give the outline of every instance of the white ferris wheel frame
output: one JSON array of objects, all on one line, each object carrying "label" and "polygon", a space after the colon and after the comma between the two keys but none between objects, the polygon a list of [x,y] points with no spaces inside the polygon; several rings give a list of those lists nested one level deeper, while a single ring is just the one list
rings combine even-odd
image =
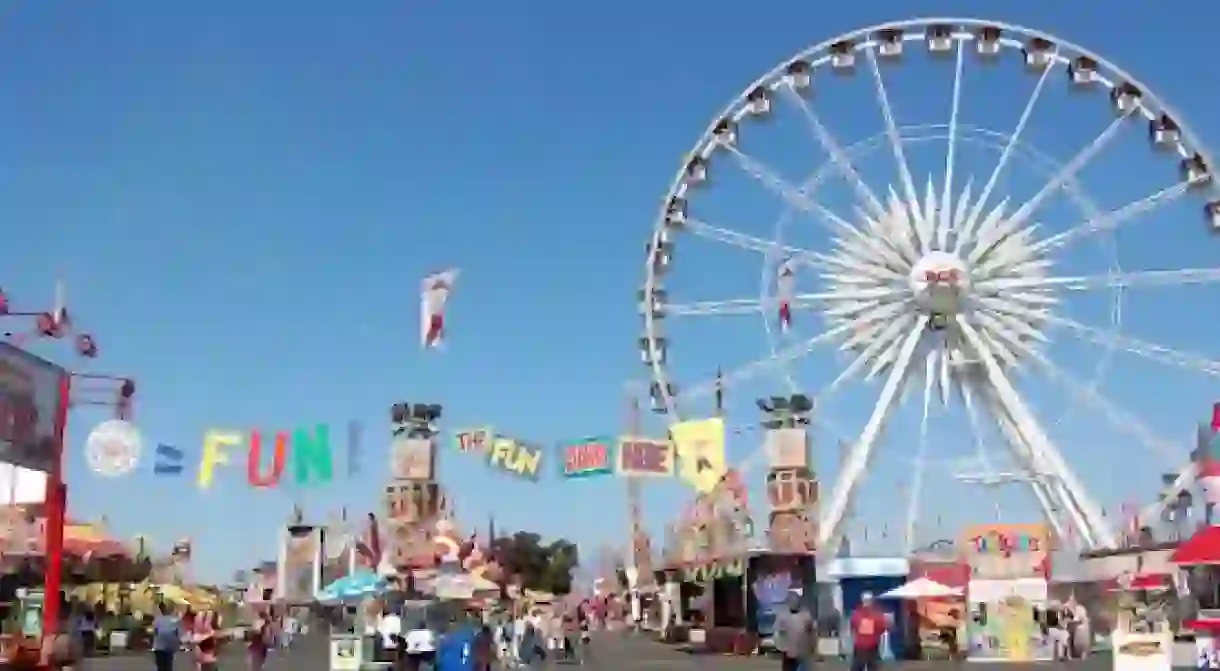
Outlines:
[{"label": "white ferris wheel frame", "polygon": [[[853,73],[859,59],[868,63],[889,141],[916,227],[926,225],[925,238],[937,237],[946,249],[954,226],[979,220],[997,178],[1012,153],[1023,150],[1019,137],[1049,75],[1062,67],[1073,81],[1106,91],[1120,114],[1095,140],[1066,162],[1038,194],[1002,219],[1016,222],[1006,234],[1022,234],[1021,225],[1046,198],[1062,189],[1089,213],[1099,211],[1075,186],[1074,177],[1116,134],[1126,120],[1142,115],[1154,133],[1163,118],[1173,122],[1167,133],[1153,138],[1183,159],[1183,179],[1145,198],[1091,217],[1064,233],[1028,243],[1029,250],[1044,251],[1094,233],[1106,232],[1190,191],[1205,190],[1211,230],[1220,229],[1220,190],[1211,175],[1212,157],[1182,119],[1146,85],[1096,53],[1047,33],[1007,23],[971,18],[918,18],[866,27],[833,37],[798,53],[752,83],[714,118],[683,162],[663,202],[648,248],[645,284],[640,296],[644,330],[640,351],[653,376],[652,396],[658,410],[680,420],[677,397],[705,395],[734,381],[786,365],[828,342],[854,339],[847,319],[838,321],[829,331],[777,352],[767,319],[763,319],[772,343],[772,355],[688,391],[676,390],[667,373],[663,317],[681,314],[764,313],[775,306],[778,298],[766,299],[767,272],[777,255],[788,254],[790,262],[842,265],[844,261],[687,218],[685,197],[706,175],[692,176],[692,165],[704,169],[713,153],[727,150],[748,173],[797,208],[829,220],[867,252],[886,253],[887,240],[866,239],[878,226],[859,232],[818,203],[808,190],[827,175],[823,169],[801,187],[793,187],[764,165],[736,149],[737,123],[769,111],[774,98],[785,96],[799,104],[812,133],[856,192],[864,213],[883,218],[895,207],[892,188],[890,209],[859,179],[844,149],[818,119],[799,92],[819,69]],[[996,423],[1026,475],[1012,478],[1028,483],[1055,534],[1085,549],[1115,547],[1120,540],[1004,372],[1019,354],[1141,441],[1164,455],[1179,451],[1097,393],[1095,386],[1077,381],[1017,338],[1007,345],[956,313],[949,319],[977,371],[977,384],[964,377],[956,383],[974,425],[980,408]],[[1024,52],[1028,64],[1034,46],[1046,64],[1012,134],[993,133],[1005,141],[997,167],[967,218],[951,213],[955,141],[961,141],[957,117],[967,45],[986,58],[984,48]],[[946,169],[940,210],[915,211],[920,200],[903,153],[906,127],[896,125],[879,63],[886,62],[886,49],[916,41],[956,57],[952,110],[948,124]],[[871,366],[868,377],[887,376],[871,418],[850,448],[829,499],[818,519],[818,548],[832,554],[843,537],[843,527],[877,441],[910,374],[914,351],[929,324],[928,315],[919,315],[913,325],[895,318],[893,333],[865,348],[830,388]],[[763,295],[759,301],[740,300],[679,306],[668,304],[662,281],[672,248],[671,233],[694,228],[702,235],[765,254]],[[1108,349],[1107,354],[1118,347],[1156,361],[1220,376],[1220,363],[1118,334],[1119,294],[1115,295],[1114,329],[1106,332],[1044,311],[1009,305],[1004,309],[1027,312],[1000,326],[1054,326]],[[983,279],[1008,291],[1033,291],[1036,287],[1078,291],[1103,286],[1119,291],[1133,286],[1220,282],[1220,267],[1124,273],[1114,267],[1106,276],[1047,278]],[[1154,525],[1167,504],[1195,482],[1195,466],[1188,462],[1170,488],[1137,515],[1137,525]],[[791,309],[827,304],[826,294],[791,297]],[[924,421],[935,373],[927,360]],[[916,494],[907,521],[907,543],[911,544]],[[849,315],[858,303],[851,296],[843,311]],[[947,401],[949,372],[940,391]],[[937,202],[929,182],[926,202]],[[968,184],[958,209],[970,198]]]}]

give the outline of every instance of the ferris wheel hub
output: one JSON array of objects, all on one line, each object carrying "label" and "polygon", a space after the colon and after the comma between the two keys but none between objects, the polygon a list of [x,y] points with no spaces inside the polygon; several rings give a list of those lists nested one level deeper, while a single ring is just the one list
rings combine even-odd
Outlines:
[{"label": "ferris wheel hub", "polygon": [[966,263],[957,255],[943,251],[930,251],[917,260],[909,273],[908,281],[916,303],[920,310],[934,317],[945,319],[959,313],[969,292],[970,274]]}]

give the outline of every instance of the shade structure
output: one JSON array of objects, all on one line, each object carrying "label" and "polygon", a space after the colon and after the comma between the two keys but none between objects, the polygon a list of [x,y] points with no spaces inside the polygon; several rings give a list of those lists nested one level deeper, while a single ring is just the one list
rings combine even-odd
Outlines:
[{"label": "shade structure", "polygon": [[962,590],[947,586],[934,580],[926,578],[918,578],[882,594],[880,598],[889,599],[915,599],[962,596]]},{"label": "shade structure", "polygon": [[467,573],[448,574],[440,573],[429,579],[421,582],[418,587],[423,593],[431,595],[440,600],[467,600],[482,596],[499,594],[499,586],[492,581]]},{"label": "shade structure", "polygon": [[1220,526],[1209,525],[1202,528],[1187,540],[1182,542],[1169,558],[1172,563],[1180,565],[1220,565]]},{"label": "shade structure", "polygon": [[369,596],[377,595],[385,592],[389,585],[386,579],[366,570],[347,576],[342,577],[323,588],[316,596],[317,600],[323,602],[339,602],[356,600]]},{"label": "shade structure", "polygon": [[1173,585],[1172,575],[1166,573],[1142,573],[1138,574],[1128,574],[1109,581],[1109,591],[1135,591],[1156,592],[1169,590]]}]

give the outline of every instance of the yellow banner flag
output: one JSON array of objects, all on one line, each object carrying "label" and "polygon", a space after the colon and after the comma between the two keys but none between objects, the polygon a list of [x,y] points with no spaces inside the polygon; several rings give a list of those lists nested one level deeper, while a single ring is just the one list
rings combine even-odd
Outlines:
[{"label": "yellow banner flag", "polygon": [[671,427],[670,432],[680,463],[680,477],[701,493],[711,492],[717,485],[726,471],[725,442],[725,426],[722,418],[681,422]]}]

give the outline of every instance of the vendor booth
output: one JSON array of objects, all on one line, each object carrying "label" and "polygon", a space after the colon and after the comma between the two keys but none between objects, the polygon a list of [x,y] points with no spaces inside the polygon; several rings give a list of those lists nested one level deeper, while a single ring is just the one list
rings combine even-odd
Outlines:
[{"label": "vendor booth", "polygon": [[968,528],[959,543],[972,572],[967,586],[968,618],[967,623],[968,659],[972,661],[995,661],[1026,662],[1051,660],[1053,656],[1051,641],[1041,625],[1049,600],[1051,530],[1044,524],[989,524]]},{"label": "vendor booth", "polygon": [[[839,612],[841,623],[839,628],[840,651],[851,651],[851,629],[848,624],[853,613],[859,606],[865,591],[877,596],[903,585],[907,580],[910,570],[909,559],[902,557],[841,557],[828,563],[827,572],[830,577],[837,579],[838,583],[835,601]],[[893,600],[877,600],[876,605],[887,613],[892,623],[891,631],[905,631],[908,625],[906,609],[902,607],[901,602]],[[903,657],[905,652],[903,636],[888,636],[888,644],[882,648],[882,657],[890,659]]]}]

